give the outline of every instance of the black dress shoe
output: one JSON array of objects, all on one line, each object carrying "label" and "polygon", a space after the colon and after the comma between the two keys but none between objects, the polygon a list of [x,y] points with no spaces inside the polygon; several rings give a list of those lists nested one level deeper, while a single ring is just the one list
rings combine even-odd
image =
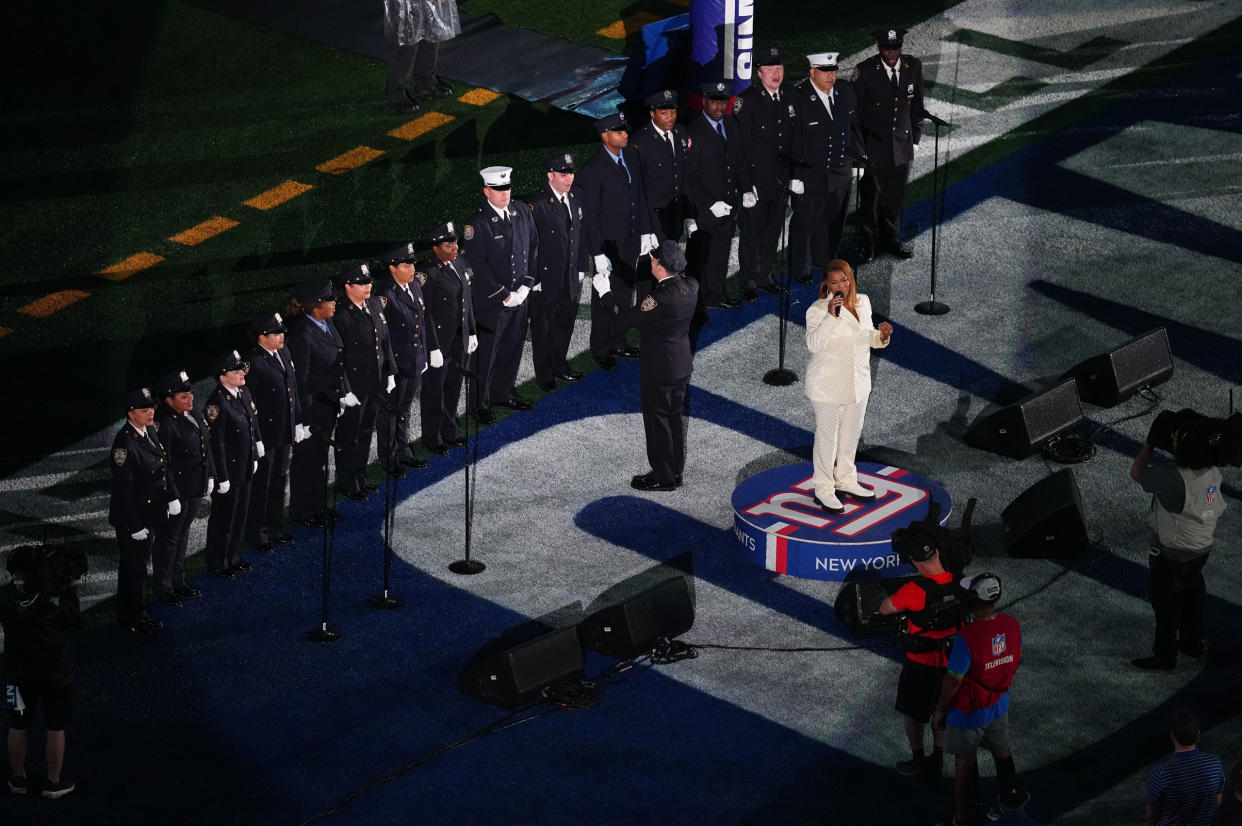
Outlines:
[{"label": "black dress shoe", "polygon": [[270,554],[274,552],[274,549],[272,543],[261,543],[255,546],[255,550],[261,553]]},{"label": "black dress shoe", "polygon": [[328,520],[320,514],[314,514],[308,517],[293,520],[295,523],[311,529],[321,529],[327,526]]},{"label": "black dress shoe", "polygon": [[190,586],[183,586],[174,590],[174,593],[181,597],[183,601],[198,598],[202,596],[202,591],[196,587]]},{"label": "black dress shoe", "polygon": [[1176,662],[1162,659],[1154,655],[1149,657],[1139,658],[1131,660],[1132,665],[1140,670],[1149,671],[1174,671],[1176,667]]},{"label": "black dress shoe", "polygon": [[768,283],[760,286],[760,289],[770,294],[781,295],[785,293],[786,289],[782,286],[773,282]]},{"label": "black dress shoe", "polygon": [[497,419],[495,415],[490,408],[485,408],[475,411],[474,416],[477,420],[486,424],[496,423]]},{"label": "black dress shoe", "polygon": [[592,356],[597,366],[605,370],[614,371],[617,369],[618,365],[616,358],[610,354],[603,356]]},{"label": "black dress shoe", "polygon": [[232,568],[228,569],[213,571],[212,573],[219,578],[227,580],[235,579],[236,573]]},{"label": "black dress shoe", "polygon": [[397,466],[399,467],[389,468],[386,472],[389,477],[395,479],[404,479],[406,476],[406,472],[403,467]]},{"label": "black dress shoe", "polygon": [[419,112],[421,108],[418,102],[412,98],[406,93],[401,100],[389,100],[389,105],[396,111],[407,114],[411,114]]},{"label": "black dress shoe", "polygon": [[174,591],[166,596],[159,599],[164,604],[171,607],[182,607],[185,601],[183,597],[182,597]]},{"label": "black dress shoe", "polygon": [[556,374],[555,378],[567,382],[577,382],[583,380],[583,374],[579,372],[571,370]]},{"label": "black dress shoe", "polygon": [[739,299],[726,297],[722,299],[718,306],[724,309],[734,310],[741,309],[742,303]]},{"label": "black dress shoe", "polygon": [[446,455],[450,453],[450,448],[446,445],[439,444],[435,445],[425,445],[430,452],[439,455]]},{"label": "black dress shoe", "polygon": [[244,560],[241,560],[232,567],[232,571],[246,573],[253,570],[252,564]]},{"label": "black dress shoe", "polygon": [[807,284],[811,283],[812,279],[811,275],[808,273],[806,274],[797,274],[793,276],[793,280],[801,284]]},{"label": "black dress shoe", "polygon": [[294,544],[295,539],[291,533],[283,532],[273,538],[273,543],[281,545],[287,545]]},{"label": "black dress shoe", "polygon": [[361,490],[366,494],[371,494],[376,493],[380,490],[379,486],[366,482],[360,486]]},{"label": "black dress shoe", "polygon": [[856,258],[856,264],[860,265],[868,263],[873,260],[874,256],[873,248],[869,245],[863,245],[858,247],[855,258]]},{"label": "black dress shoe", "polygon": [[659,479],[652,473],[632,477],[631,487],[637,490],[648,491],[672,491],[676,489],[676,485],[672,482],[664,482]]},{"label": "black dress shoe", "polygon": [[505,400],[496,403],[500,405],[516,411],[529,411],[533,409],[533,403],[517,396],[513,396]]},{"label": "black dress shoe", "polygon": [[537,380],[537,387],[541,390],[546,393],[554,392],[556,388],[555,380]]},{"label": "black dress shoe", "polygon": [[635,356],[630,355],[629,348],[614,348],[609,351],[609,355],[614,358],[631,358]]},{"label": "black dress shoe", "polygon": [[674,478],[674,486],[680,488],[683,484],[683,478],[682,474],[677,474]]},{"label": "black dress shoe", "polygon": [[886,251],[896,258],[904,260],[909,259],[913,256],[913,252],[911,248],[902,244],[900,241],[894,241],[885,246]]},{"label": "black dress shoe", "polygon": [[742,290],[741,295],[742,300],[748,303],[755,303],[758,299],[758,291],[753,288],[747,288]]},{"label": "black dress shoe", "polygon": [[410,458],[401,459],[401,464],[408,468],[415,469],[426,469],[428,465],[426,461],[418,457],[408,457]]},{"label": "black dress shoe", "polygon": [[354,501],[364,501],[367,499],[367,495],[361,490],[342,490],[341,494],[345,497]]},{"label": "black dress shoe", "polygon": [[468,444],[468,440],[463,437],[456,437],[447,441],[447,444],[453,448],[459,448],[464,447]]},{"label": "black dress shoe", "polygon": [[437,80],[436,86],[428,89],[419,88],[415,90],[416,94],[424,97],[441,98],[452,96],[454,92],[453,88],[442,81]]},{"label": "black dress shoe", "polygon": [[327,509],[319,514],[320,517],[335,523],[342,521],[343,515],[339,510],[334,507]]}]

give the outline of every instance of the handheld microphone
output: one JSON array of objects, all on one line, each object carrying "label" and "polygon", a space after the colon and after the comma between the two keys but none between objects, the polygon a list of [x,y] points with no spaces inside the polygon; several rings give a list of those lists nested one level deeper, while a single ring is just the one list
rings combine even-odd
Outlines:
[{"label": "handheld microphone", "polygon": [[[844,299],[845,295],[844,291],[837,291],[834,296],[838,298]],[[834,313],[835,317],[839,317],[841,310],[841,305],[838,305],[835,309]]]}]

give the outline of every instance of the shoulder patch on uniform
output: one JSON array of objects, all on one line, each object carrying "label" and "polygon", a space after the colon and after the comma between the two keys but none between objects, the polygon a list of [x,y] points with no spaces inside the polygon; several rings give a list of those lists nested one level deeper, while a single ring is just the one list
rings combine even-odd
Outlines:
[{"label": "shoulder patch on uniform", "polygon": [[209,424],[213,423],[218,419],[220,412],[220,406],[215,404],[210,404],[204,407],[204,416]]},{"label": "shoulder patch on uniform", "polygon": [[112,458],[117,467],[123,466],[127,458],[127,450],[123,448],[115,448],[112,452]]},{"label": "shoulder patch on uniform", "polygon": [[743,100],[739,95],[735,100],[732,112],[734,115],[739,114],[743,107]]},{"label": "shoulder patch on uniform", "polygon": [[658,307],[658,303],[653,295],[648,294],[643,300],[640,305],[640,310],[644,312],[648,312],[653,310]]},{"label": "shoulder patch on uniform", "polygon": [[463,231],[463,238],[468,241],[474,239],[474,227],[470,224],[465,224]]},{"label": "shoulder patch on uniform", "polygon": [[533,201],[527,204],[527,205],[531,213],[533,214],[535,210],[535,206]]},{"label": "shoulder patch on uniform", "polygon": [[157,434],[158,434],[160,427],[160,423],[158,420],[154,420],[156,421],[153,421],[153,426]]},{"label": "shoulder patch on uniform", "polygon": [[852,82],[856,82],[860,78],[861,74],[861,66],[859,66],[854,69],[851,79]]},{"label": "shoulder patch on uniform", "polygon": [[420,285],[425,285],[427,279],[427,275],[419,271],[416,271],[414,276],[418,281]]},{"label": "shoulder patch on uniform", "polygon": [[388,297],[384,295],[380,295],[379,298],[382,308],[386,309],[388,302]]},{"label": "shoulder patch on uniform", "polygon": [[692,138],[687,134],[684,144],[686,149],[689,150],[692,146]]}]

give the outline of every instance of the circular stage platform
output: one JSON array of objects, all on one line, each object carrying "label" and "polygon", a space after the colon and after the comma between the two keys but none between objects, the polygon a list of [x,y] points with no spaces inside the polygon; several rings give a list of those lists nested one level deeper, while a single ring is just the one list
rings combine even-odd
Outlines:
[{"label": "circular stage platform", "polygon": [[928,516],[932,501],[940,503],[940,524],[947,522],[953,507],[945,488],[915,473],[898,468],[859,461],[858,476],[864,486],[875,490],[876,500],[861,503],[844,497],[845,513],[835,516],[820,509],[813,501],[812,463],[807,462],[764,471],[742,482],[733,492],[734,531],[746,558],[774,572],[806,578],[835,581],[886,577],[914,572],[912,566],[902,564],[891,548],[891,532]]}]

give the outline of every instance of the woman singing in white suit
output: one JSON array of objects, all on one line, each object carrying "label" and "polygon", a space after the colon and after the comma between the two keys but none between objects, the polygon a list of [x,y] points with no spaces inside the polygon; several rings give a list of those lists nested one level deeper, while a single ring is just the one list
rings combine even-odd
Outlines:
[{"label": "woman singing in white suit", "polygon": [[870,349],[887,347],[893,328],[887,321],[873,327],[870,301],[865,294],[858,294],[851,266],[845,261],[836,258],[827,264],[819,291],[819,298],[808,308],[806,316],[806,344],[812,356],[806,372],[805,392],[815,410],[816,424],[813,452],[815,503],[830,514],[844,511],[837,493],[844,493],[858,500],[872,500],[875,494],[858,483],[855,454],[861,434],[870,388]]}]

